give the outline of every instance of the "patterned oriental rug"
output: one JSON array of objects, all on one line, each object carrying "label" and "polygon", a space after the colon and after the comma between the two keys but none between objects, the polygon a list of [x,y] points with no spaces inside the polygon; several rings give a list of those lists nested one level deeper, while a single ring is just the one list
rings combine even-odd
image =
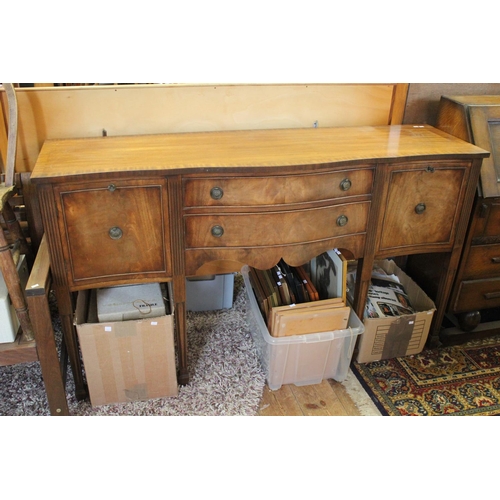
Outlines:
[{"label": "patterned oriental rug", "polygon": [[383,415],[390,416],[430,416],[453,415],[457,416],[478,415],[500,415],[500,336],[472,341],[462,345],[426,350],[417,355],[386,360],[364,364],[352,363],[351,369]]}]

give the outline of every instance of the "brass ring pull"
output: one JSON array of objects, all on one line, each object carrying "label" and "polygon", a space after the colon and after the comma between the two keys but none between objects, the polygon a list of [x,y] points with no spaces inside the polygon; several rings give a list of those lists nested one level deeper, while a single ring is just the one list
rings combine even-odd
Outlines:
[{"label": "brass ring pull", "polygon": [[109,231],[108,233],[111,239],[112,239],[116,240],[121,238],[123,234],[123,231],[118,227],[112,227]]},{"label": "brass ring pull", "polygon": [[348,220],[347,216],[343,215],[342,215],[338,217],[336,223],[337,221],[337,225],[341,227],[345,226],[348,222]]},{"label": "brass ring pull", "polygon": [[418,215],[423,214],[426,209],[426,205],[424,203],[420,203],[416,205],[415,210],[415,211]]},{"label": "brass ring pull", "polygon": [[347,191],[351,188],[352,184],[352,183],[349,178],[346,178],[342,180],[340,184],[340,187],[342,191]]},{"label": "brass ring pull", "polygon": [[217,200],[221,199],[223,197],[224,193],[222,188],[215,186],[217,187],[213,187],[210,192],[210,195],[212,199]]},{"label": "brass ring pull", "polygon": [[211,230],[211,234],[215,237],[221,237],[224,233],[224,229],[219,225],[214,225]]}]

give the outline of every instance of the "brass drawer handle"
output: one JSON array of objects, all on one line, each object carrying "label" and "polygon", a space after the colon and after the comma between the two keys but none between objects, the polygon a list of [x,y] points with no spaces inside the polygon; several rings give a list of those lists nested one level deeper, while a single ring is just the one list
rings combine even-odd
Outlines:
[{"label": "brass drawer handle", "polygon": [[352,183],[349,178],[346,178],[342,180],[340,184],[340,187],[342,191],[347,191],[351,188],[352,184]]},{"label": "brass drawer handle", "polygon": [[211,189],[210,194],[211,198],[215,200],[219,200],[223,197],[224,193],[222,188],[216,186]]},{"label": "brass drawer handle", "polygon": [[110,184],[107,189],[111,192],[114,192],[116,189],[116,185],[112,184]]},{"label": "brass drawer handle", "polygon": [[492,258],[491,259],[492,263],[500,264],[500,257],[494,257]]},{"label": "brass drawer handle", "polygon": [[424,203],[420,203],[416,205],[415,210],[415,211],[418,215],[423,214],[426,209],[426,205]]},{"label": "brass drawer handle", "polygon": [[123,231],[118,227],[112,227],[109,231],[108,233],[111,239],[112,239],[116,240],[121,238],[123,234]]},{"label": "brass drawer handle", "polygon": [[485,299],[489,300],[494,299],[500,298],[500,291],[496,292],[485,293],[483,294]]},{"label": "brass drawer handle", "polygon": [[215,237],[221,237],[224,233],[224,229],[219,225],[214,225],[211,230],[211,234]]},{"label": "brass drawer handle", "polygon": [[347,225],[348,221],[348,217],[344,215],[342,215],[338,217],[336,222],[339,227],[343,227],[343,226]]}]

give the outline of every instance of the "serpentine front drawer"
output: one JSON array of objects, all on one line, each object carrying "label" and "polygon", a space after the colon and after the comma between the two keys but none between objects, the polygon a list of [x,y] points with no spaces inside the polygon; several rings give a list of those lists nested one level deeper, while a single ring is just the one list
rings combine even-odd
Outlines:
[{"label": "serpentine front drawer", "polygon": [[76,285],[93,281],[115,280],[121,276],[129,279],[135,275],[142,275],[164,277],[170,274],[170,261],[168,247],[169,237],[168,212],[166,208],[166,181],[159,179],[152,181],[122,181],[87,183],[83,188],[77,185],[63,185],[55,187],[56,203],[62,216],[59,220],[63,251],[65,255],[69,281]]},{"label": "serpentine front drawer", "polygon": [[[306,243],[336,237],[366,232],[370,202],[359,202],[312,209],[261,213],[244,212],[231,214],[186,215],[184,218],[185,228],[186,248],[233,247],[260,247]],[[259,238],[254,238],[257,233]]]},{"label": "serpentine front drawer", "polygon": [[337,199],[371,194],[373,179],[373,167],[362,169],[348,169],[340,171],[299,175],[284,175],[261,177],[222,177],[185,179],[184,184],[184,204],[186,208],[211,206],[212,207],[223,207],[264,206],[269,205],[278,206]]}]

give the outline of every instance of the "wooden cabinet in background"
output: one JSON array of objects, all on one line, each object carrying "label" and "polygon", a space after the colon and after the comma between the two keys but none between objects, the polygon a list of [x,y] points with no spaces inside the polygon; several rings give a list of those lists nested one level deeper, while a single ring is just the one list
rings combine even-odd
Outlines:
[{"label": "wooden cabinet in background", "polygon": [[[485,317],[500,319],[500,315],[494,310],[500,307],[500,95],[483,95],[479,96],[442,96],[439,107],[436,127],[463,140],[467,141],[491,152],[490,156],[483,160],[476,196],[462,255],[447,310],[457,321],[458,329],[449,328],[449,336],[443,331],[442,339],[445,343],[466,340],[475,334],[498,333],[500,325],[499,320],[481,323]],[[418,278],[426,277],[428,284],[434,280],[438,269],[442,264],[437,255],[427,259],[414,259],[409,263],[412,273]]]}]

